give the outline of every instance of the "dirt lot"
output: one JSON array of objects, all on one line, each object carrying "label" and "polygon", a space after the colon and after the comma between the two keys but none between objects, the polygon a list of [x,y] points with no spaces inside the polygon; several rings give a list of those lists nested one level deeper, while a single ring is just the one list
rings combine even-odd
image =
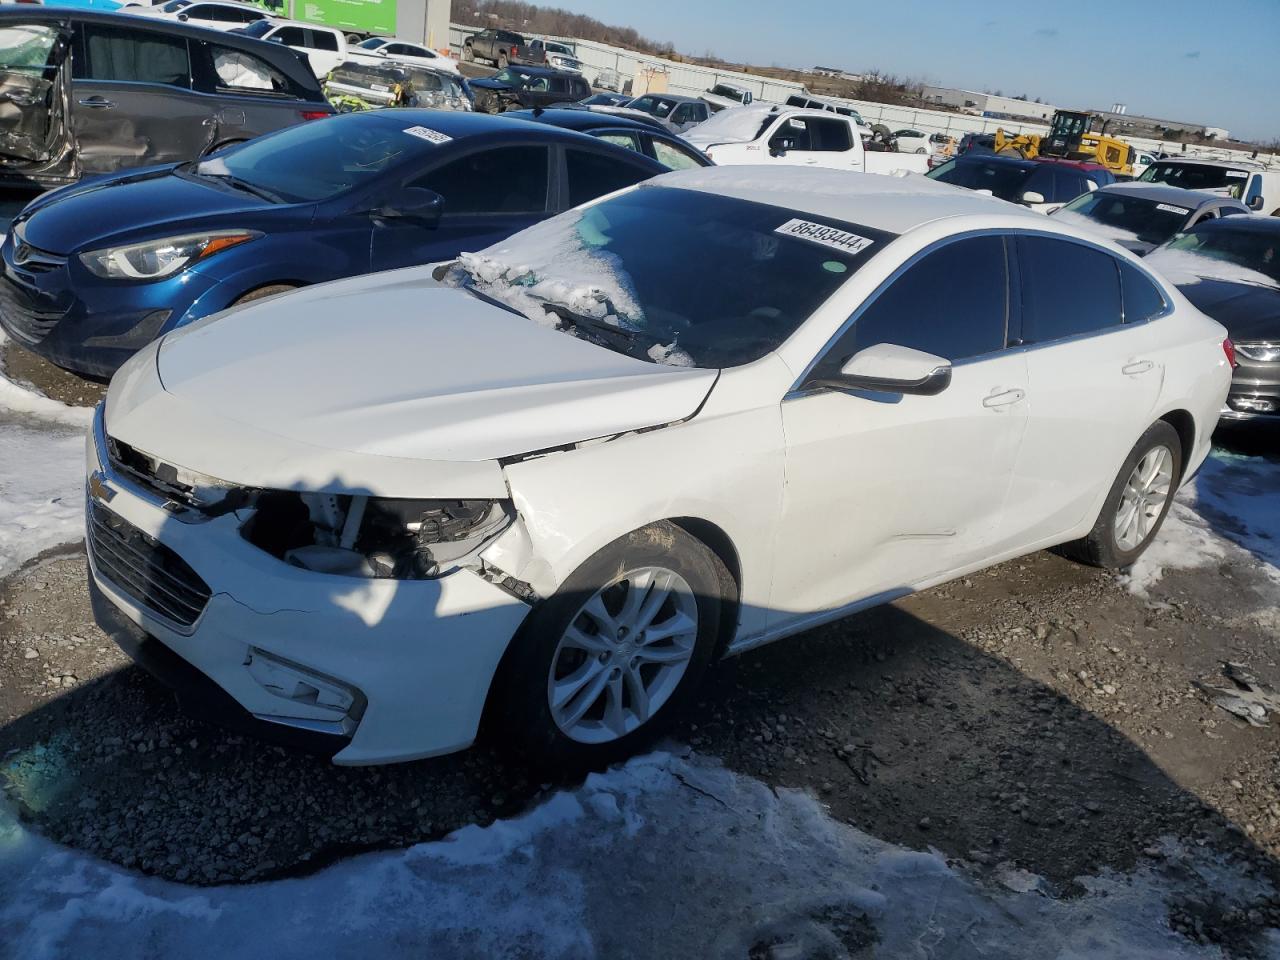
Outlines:
[{"label": "dirt lot", "polygon": [[[1070,894],[1074,876],[1163,856],[1156,840],[1167,835],[1241,858],[1248,868],[1274,873],[1280,846],[1280,738],[1275,725],[1254,728],[1213,706],[1193,681],[1220,679],[1222,661],[1244,662],[1263,680],[1279,687],[1277,588],[1250,553],[1237,549],[1216,565],[1169,572],[1142,597],[1115,577],[1043,552],[744,656],[719,667],[698,707],[675,727],[673,740],[774,785],[806,787],[824,800],[834,815],[888,841],[938,849],[979,869],[1010,859]],[[223,733],[179,714],[169,693],[135,667],[98,631],[89,612],[82,547],[48,553],[0,584],[0,781],[26,818],[51,838],[144,872],[193,883],[239,882],[306,871],[358,850],[403,846],[522,810],[550,787],[485,744],[457,757],[378,769],[345,769]],[[1245,956],[1259,927],[1280,924],[1280,903],[1230,903],[1208,892],[1176,909],[1170,922],[1195,939],[1224,943]],[[93,392],[6,357],[7,371],[67,400]]]}]

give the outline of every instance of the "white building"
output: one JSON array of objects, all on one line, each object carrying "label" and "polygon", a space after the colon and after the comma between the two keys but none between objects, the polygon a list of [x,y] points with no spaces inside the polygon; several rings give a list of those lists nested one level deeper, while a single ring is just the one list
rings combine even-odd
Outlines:
[{"label": "white building", "polygon": [[924,86],[921,94],[925,100],[940,106],[986,116],[1026,118],[1047,121],[1051,119],[1057,108],[1053,105],[955,88]]}]

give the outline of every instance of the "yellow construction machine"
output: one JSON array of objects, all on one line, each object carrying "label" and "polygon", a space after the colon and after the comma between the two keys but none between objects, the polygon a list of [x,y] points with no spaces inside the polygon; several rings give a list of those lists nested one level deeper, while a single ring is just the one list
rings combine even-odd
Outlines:
[{"label": "yellow construction machine", "polygon": [[1098,115],[1084,112],[1060,110],[1054,114],[1049,135],[1025,134],[1010,137],[1001,129],[996,132],[993,146],[997,154],[1013,155],[1031,159],[1039,156],[1097,163],[1116,175],[1132,177],[1135,149],[1118,138],[1106,134],[1107,120]]}]

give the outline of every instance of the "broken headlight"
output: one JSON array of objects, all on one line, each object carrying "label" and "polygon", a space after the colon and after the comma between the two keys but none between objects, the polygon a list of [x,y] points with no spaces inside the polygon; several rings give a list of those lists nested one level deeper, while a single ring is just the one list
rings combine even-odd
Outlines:
[{"label": "broken headlight", "polygon": [[260,232],[247,230],[220,230],[166,238],[83,253],[78,256],[83,265],[96,276],[107,279],[136,280],[155,280],[170,276],[194,263],[226,249],[260,237]]},{"label": "broken headlight", "polygon": [[251,542],[291,564],[318,572],[349,576],[398,579],[429,579],[446,575],[505,531],[515,517],[513,505],[506,500],[413,500],[266,491],[257,496],[254,514],[242,531]]}]

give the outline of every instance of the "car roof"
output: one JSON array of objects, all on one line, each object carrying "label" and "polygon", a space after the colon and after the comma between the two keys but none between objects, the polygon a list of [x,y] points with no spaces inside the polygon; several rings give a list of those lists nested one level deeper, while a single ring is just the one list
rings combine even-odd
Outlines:
[{"label": "car roof", "polygon": [[993,164],[1026,170],[1032,169],[1037,166],[1036,161],[996,154],[974,154],[966,153],[954,158],[957,163],[974,163]]},{"label": "car roof", "polygon": [[[527,66],[520,64],[512,64],[510,68],[515,70],[535,76],[581,76],[578,74],[549,67],[535,66]],[[483,79],[494,79],[496,75]]]},{"label": "car roof", "polygon": [[1165,184],[1131,181],[1111,184],[1101,188],[1102,192],[1140,196],[1158,203],[1166,203],[1196,209],[1207,204],[1220,204],[1225,203],[1242,207],[1238,202],[1234,203],[1227,198]]},{"label": "car roof", "polygon": [[[318,29],[328,32],[345,34],[340,28],[307,22],[271,16],[267,18],[273,28],[281,26],[292,26],[310,29]],[[215,2],[215,0],[194,0],[192,2]],[[219,3],[225,3],[227,0],[216,0]],[[243,6],[254,6],[251,4],[237,4]]]},{"label": "car roof", "polygon": [[[283,52],[287,61],[297,61],[294,52],[287,47],[235,32],[228,32],[164,17],[141,17],[128,13],[77,8],[22,4],[0,7],[0,23],[6,20],[96,23],[106,25],[166,32],[175,35],[207,40],[217,37],[223,45],[245,48],[265,57],[268,50],[276,56]],[[238,6],[250,6],[274,21],[271,13],[251,4],[238,4]]]},{"label": "car roof", "polygon": [[779,207],[812,216],[832,218],[898,234],[940,219],[966,216],[1011,218],[1032,228],[1043,228],[1049,219],[1020,206],[917,175],[898,176],[859,173],[822,168],[715,166],[678,171],[650,181],[651,185],[691,189]]},{"label": "car roof", "polygon": [[637,95],[632,99],[639,99],[646,96],[678,102],[701,102],[699,97],[695,97],[663,92],[651,92]]},{"label": "car roof", "polygon": [[1252,214],[1247,216],[1241,215],[1209,220],[1195,226],[1194,232],[1208,231],[1221,232],[1242,232],[1267,234],[1280,236],[1280,218]]},{"label": "car roof", "polygon": [[1225,168],[1244,168],[1261,171],[1265,170],[1262,164],[1249,160],[1236,161],[1232,160],[1224,160],[1196,157],[1168,157],[1157,160],[1157,163],[1168,164],[1193,164]]},{"label": "car roof", "polygon": [[652,125],[621,115],[597,112],[585,108],[573,107],[553,107],[544,109],[508,111],[507,115],[526,120],[538,122],[572,130],[591,131],[606,129],[615,129],[638,130],[646,132],[663,132]]}]

